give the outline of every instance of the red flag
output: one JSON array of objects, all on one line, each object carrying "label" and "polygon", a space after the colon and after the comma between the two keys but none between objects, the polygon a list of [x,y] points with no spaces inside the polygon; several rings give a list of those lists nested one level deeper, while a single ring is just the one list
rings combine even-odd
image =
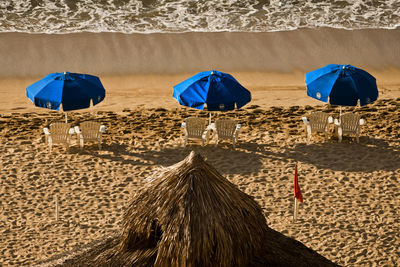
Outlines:
[{"label": "red flag", "polygon": [[294,197],[298,199],[301,202],[303,202],[303,198],[302,195],[298,182],[297,163],[296,162],[295,168],[294,183]]}]

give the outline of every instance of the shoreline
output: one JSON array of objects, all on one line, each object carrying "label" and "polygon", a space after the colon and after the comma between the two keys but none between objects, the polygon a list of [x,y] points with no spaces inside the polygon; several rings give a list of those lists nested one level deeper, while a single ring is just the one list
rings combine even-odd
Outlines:
[{"label": "shoreline", "polygon": [[1,33],[12,33],[29,34],[36,35],[34,34],[57,35],[64,35],[80,33],[97,34],[127,34],[125,35],[138,34],[146,35],[153,34],[176,34],[199,33],[256,33],[254,34],[260,33],[283,32],[290,32],[300,30],[317,30],[321,29],[334,30],[357,31],[368,30],[396,30],[400,28],[400,25],[394,27],[380,27],[358,28],[351,28],[328,26],[299,27],[294,28],[275,30],[254,31],[224,30],[207,31],[205,30],[197,31],[193,30],[181,31],[150,31],[146,32],[140,31],[125,32],[121,31],[106,31],[108,30],[100,31],[86,31],[88,30],[69,32],[35,32],[17,31],[13,31],[9,30],[0,32]]}]

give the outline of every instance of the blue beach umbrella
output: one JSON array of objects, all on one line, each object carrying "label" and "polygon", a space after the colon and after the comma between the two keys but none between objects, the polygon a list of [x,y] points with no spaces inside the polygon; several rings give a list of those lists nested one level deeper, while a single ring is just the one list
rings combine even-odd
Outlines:
[{"label": "blue beach umbrella", "polygon": [[316,99],[333,105],[346,106],[356,106],[359,100],[361,106],[369,104],[375,101],[378,97],[378,90],[375,78],[367,72],[351,65],[343,65],[331,64],[308,73],[305,76],[305,80],[307,87],[307,95]]},{"label": "blue beach umbrella", "polygon": [[210,71],[201,72],[186,80],[174,86],[173,91],[173,97],[182,105],[202,110],[207,106],[207,111],[227,111],[241,108],[246,104],[251,101],[251,93],[238,82],[234,77],[229,74],[214,70]]},{"label": "blue beach umbrella", "polygon": [[[26,88],[27,96],[36,106],[49,109],[59,110],[61,106],[63,111],[67,111],[80,109],[89,108],[91,102],[95,105],[104,100],[105,96],[105,90],[99,78],[93,75],[83,74],[65,72],[63,73],[54,73],[50,74]],[[65,114],[66,120],[67,122],[67,114]]]}]

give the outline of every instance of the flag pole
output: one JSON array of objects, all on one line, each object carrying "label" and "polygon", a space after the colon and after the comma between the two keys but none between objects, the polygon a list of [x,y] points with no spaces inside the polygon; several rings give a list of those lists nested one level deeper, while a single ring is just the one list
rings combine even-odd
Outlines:
[{"label": "flag pole", "polygon": [[303,202],[303,198],[301,192],[298,182],[298,176],[297,169],[298,165],[296,162],[295,167],[294,184],[294,206],[293,221],[295,222],[297,219],[298,205],[298,201]]}]

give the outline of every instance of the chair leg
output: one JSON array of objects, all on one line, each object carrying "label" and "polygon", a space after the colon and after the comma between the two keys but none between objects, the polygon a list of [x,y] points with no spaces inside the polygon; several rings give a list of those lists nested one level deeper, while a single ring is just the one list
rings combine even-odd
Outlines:
[{"label": "chair leg", "polygon": [[338,129],[338,137],[340,143],[342,140],[342,129],[340,126]]},{"label": "chair leg", "polygon": [[233,149],[235,150],[235,138],[233,137],[232,141],[233,145]]},{"label": "chair leg", "polygon": [[359,144],[359,135],[356,135],[356,139],[358,144]]},{"label": "chair leg", "polygon": [[309,144],[311,140],[311,127],[309,126],[307,126],[307,144]]},{"label": "chair leg", "polygon": [[49,153],[52,153],[52,140],[50,137],[48,140],[49,149]]},{"label": "chair leg", "polygon": [[235,144],[239,142],[238,139],[238,131],[237,131],[234,136],[235,140]]},{"label": "chair leg", "polygon": [[82,152],[84,145],[84,140],[82,136],[80,136],[80,149]]},{"label": "chair leg", "polygon": [[188,140],[188,138],[186,135],[184,142],[184,148],[186,148]]}]

